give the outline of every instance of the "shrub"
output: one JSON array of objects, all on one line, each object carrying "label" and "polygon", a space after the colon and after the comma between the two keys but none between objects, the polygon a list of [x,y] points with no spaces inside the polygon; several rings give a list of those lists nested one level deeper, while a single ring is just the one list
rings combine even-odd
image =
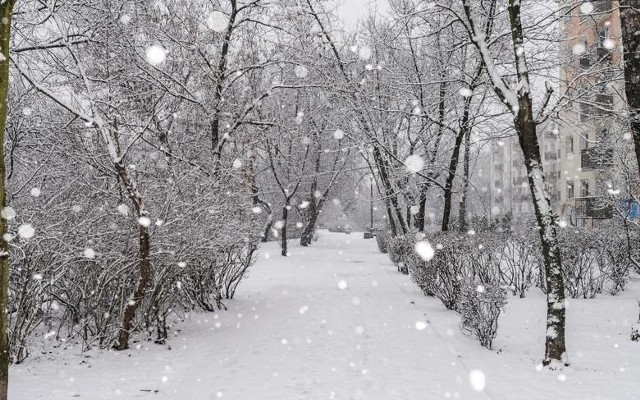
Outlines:
[{"label": "shrub", "polygon": [[602,292],[607,278],[606,274],[602,270],[599,262],[602,258],[603,250],[603,243],[600,241],[596,232],[583,230],[564,229],[559,231],[558,237],[562,263],[562,271],[565,285],[565,289],[568,295],[573,298],[583,297],[584,298],[593,298]]},{"label": "shrub", "polygon": [[521,235],[504,236],[501,250],[501,259],[499,265],[501,283],[511,291],[513,295],[518,295],[524,299],[526,291],[534,285],[537,281],[536,277],[541,265],[541,250],[538,238],[531,234],[519,234]]},{"label": "shrub", "polygon": [[390,238],[390,237],[389,233],[385,230],[380,230],[376,235],[376,241],[379,251],[383,254],[387,254],[388,252],[388,245]]},{"label": "shrub", "polygon": [[399,272],[404,274],[408,274],[409,266],[418,262],[418,258],[415,252],[414,248],[416,241],[415,236],[411,234],[407,234],[407,235],[395,237],[389,241],[388,249],[389,251],[389,256],[391,260],[397,267]]},{"label": "shrub", "polygon": [[462,286],[461,283],[468,274],[470,270],[468,253],[464,241],[467,239],[454,234],[441,234],[432,239],[436,247],[436,251],[434,257],[428,262],[419,262],[411,266],[410,270],[413,270],[414,279],[425,293],[430,293],[439,298],[447,309],[458,311],[459,300]]},{"label": "shrub", "polygon": [[506,304],[506,290],[497,286],[470,284],[466,284],[461,292],[461,296],[459,309],[461,314],[461,330],[465,333],[474,335],[480,342],[482,346],[491,349],[493,341],[497,334],[498,326],[498,319]]}]

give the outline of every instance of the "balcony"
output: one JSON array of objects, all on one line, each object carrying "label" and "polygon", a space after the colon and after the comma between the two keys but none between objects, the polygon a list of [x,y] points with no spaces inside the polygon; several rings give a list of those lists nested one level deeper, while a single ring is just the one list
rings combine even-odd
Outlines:
[{"label": "balcony", "polygon": [[613,149],[603,149],[596,147],[581,150],[581,166],[582,170],[586,170],[601,169],[613,166]]},{"label": "balcony", "polygon": [[613,210],[611,206],[606,204],[601,204],[602,202],[601,198],[595,197],[582,197],[580,198],[575,198],[575,211],[576,217],[581,218],[608,219],[612,218],[613,214]]}]

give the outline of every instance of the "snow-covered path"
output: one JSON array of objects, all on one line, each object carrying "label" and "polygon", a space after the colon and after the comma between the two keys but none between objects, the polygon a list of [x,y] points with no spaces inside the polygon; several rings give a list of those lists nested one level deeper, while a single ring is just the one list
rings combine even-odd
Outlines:
[{"label": "snow-covered path", "polygon": [[[359,235],[325,234],[309,249],[292,246],[290,258],[280,257],[278,246],[272,243],[263,247],[258,262],[226,312],[191,315],[191,320],[177,324],[180,334],[170,341],[171,350],[145,342],[141,348],[123,352],[96,352],[89,358],[68,355],[58,360],[34,360],[12,369],[10,399],[218,399],[256,400],[337,399],[521,399],[532,400],[545,398],[622,400],[640,398],[640,367],[640,348],[619,337],[634,314],[633,298],[619,300],[603,313],[609,323],[598,339],[570,335],[569,340],[575,346],[586,343],[582,358],[595,358],[561,372],[536,371],[535,367],[542,354],[544,303],[541,298],[511,301],[495,347],[504,349],[500,354],[483,349],[473,339],[461,335],[457,327],[458,315],[444,310],[437,300],[425,298],[406,276],[399,274],[385,256],[378,253],[373,240],[365,241]],[[486,390],[477,393],[469,383],[470,370],[483,370],[487,380]],[[608,359],[595,359],[607,353]]]}]

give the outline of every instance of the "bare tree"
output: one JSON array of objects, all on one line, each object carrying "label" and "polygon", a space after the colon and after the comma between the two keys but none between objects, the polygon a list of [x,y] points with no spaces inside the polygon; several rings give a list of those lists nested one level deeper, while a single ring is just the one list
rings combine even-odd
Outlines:
[{"label": "bare tree", "polygon": [[[0,3],[0,17],[2,21],[0,33],[0,52],[1,56],[0,63],[0,206],[4,210],[6,203],[5,180],[6,182],[5,161],[5,130],[7,115],[9,80],[9,70],[10,66],[9,57],[11,35],[12,13],[16,0],[8,0]],[[9,259],[9,245],[7,239],[8,232],[6,220],[3,216],[0,220],[0,263],[0,400],[6,400],[8,391],[8,371],[10,355],[7,314],[8,310],[8,301]]]},{"label": "bare tree", "polygon": [[482,59],[483,69],[490,79],[495,94],[509,109],[513,116],[514,125],[524,156],[533,203],[542,246],[546,276],[547,308],[547,331],[543,364],[548,365],[555,362],[567,363],[565,337],[565,299],[561,260],[556,232],[556,217],[551,206],[549,197],[545,189],[545,179],[542,167],[532,97],[532,89],[525,45],[525,39],[521,13],[522,9],[521,2],[516,0],[508,0],[507,13],[511,35],[511,53],[515,78],[515,86],[510,86],[505,75],[497,67],[495,62],[496,56],[490,45],[493,39],[484,34],[480,27],[480,8],[468,0],[463,0],[464,25],[469,37]]}]

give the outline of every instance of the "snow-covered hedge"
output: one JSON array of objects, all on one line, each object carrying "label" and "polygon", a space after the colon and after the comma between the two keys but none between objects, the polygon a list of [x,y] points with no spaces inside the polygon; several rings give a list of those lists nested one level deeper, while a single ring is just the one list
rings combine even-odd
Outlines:
[{"label": "snow-covered hedge", "polygon": [[396,245],[404,244],[403,251],[397,250],[397,254],[405,255],[400,261],[407,264],[412,278],[426,295],[438,297],[447,309],[454,310],[461,314],[461,329],[466,333],[473,334],[483,346],[490,348],[498,327],[498,318],[506,302],[506,290],[500,287],[501,276],[500,271],[501,238],[489,235],[480,239],[474,236],[454,233],[445,233],[429,238],[431,245],[435,247],[432,258],[417,255],[415,249],[416,243],[424,238],[408,235],[399,240],[395,240]]},{"label": "snow-covered hedge", "polygon": [[381,253],[386,254],[388,253],[388,246],[390,238],[390,234],[383,229],[378,231],[375,236],[378,249]]},{"label": "snow-covered hedge", "polygon": [[625,233],[614,226],[597,229],[575,229],[571,228],[559,230],[558,237],[563,266],[563,272],[566,293],[573,298],[593,298],[602,293],[616,294],[624,290],[632,265],[630,258],[633,250],[636,245],[635,240],[627,240]]},{"label": "snow-covered hedge", "polygon": [[487,285],[477,285],[469,284],[464,287],[461,296],[460,304],[461,322],[461,330],[465,333],[474,335],[478,339],[482,346],[491,349],[498,330],[498,319],[506,304],[507,291],[499,286]]},{"label": "snow-covered hedge", "polygon": [[[475,334],[483,346],[490,347],[497,330],[497,320],[503,308],[507,291],[524,298],[528,289],[537,286],[545,290],[542,256],[537,231],[516,233],[502,233],[484,232],[480,235],[452,232],[432,234],[426,237],[413,233],[392,239],[390,243],[390,258],[400,268],[407,268],[413,280],[427,296],[436,296],[446,308],[463,314],[462,330]],[[632,264],[630,255],[637,245],[634,241],[627,240],[626,234],[612,228],[605,227],[598,229],[558,229],[567,296],[591,298],[603,292],[615,294],[624,289]],[[428,241],[434,250],[431,257],[424,259],[416,252],[416,243],[422,240]]]}]

